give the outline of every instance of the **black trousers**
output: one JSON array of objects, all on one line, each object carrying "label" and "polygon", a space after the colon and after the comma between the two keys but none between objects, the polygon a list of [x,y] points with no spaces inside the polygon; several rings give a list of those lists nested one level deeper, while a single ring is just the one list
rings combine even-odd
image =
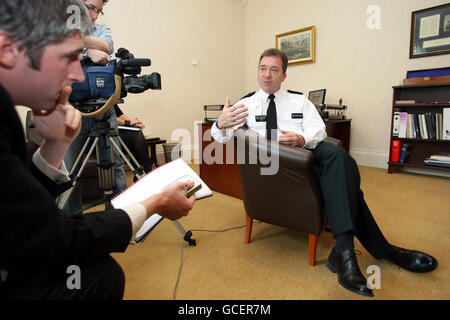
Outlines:
[{"label": "black trousers", "polygon": [[329,222],[333,235],[335,235],[352,230],[360,242],[371,255],[378,259],[386,258],[392,251],[392,247],[385,238],[373,217],[364,199],[364,195],[360,187],[360,174],[355,160],[342,148],[328,142],[322,142],[315,149],[311,150],[314,154],[315,162],[315,170],[321,189],[325,207]]},{"label": "black trousers", "polygon": [[120,300],[123,298],[125,279],[123,271],[116,261],[109,255],[99,259],[94,262],[79,266],[81,278],[81,289],[68,289],[68,280],[71,274],[60,273],[61,274],[55,279],[54,272],[30,274],[9,274],[5,283],[0,283],[0,299],[23,300]]},{"label": "black trousers", "polygon": [[145,138],[141,130],[139,131],[125,130],[119,129],[120,136],[133,155],[139,163],[147,174],[151,169],[151,164],[147,145],[145,141]]}]

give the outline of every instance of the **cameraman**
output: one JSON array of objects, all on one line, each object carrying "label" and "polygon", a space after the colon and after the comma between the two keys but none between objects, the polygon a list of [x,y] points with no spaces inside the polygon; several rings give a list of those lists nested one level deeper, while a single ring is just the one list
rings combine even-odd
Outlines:
[{"label": "cameraman", "polygon": [[152,164],[149,156],[148,147],[145,140],[145,137],[142,131],[144,124],[137,118],[130,118],[122,112],[122,111],[117,105],[114,107],[117,117],[117,121],[119,126],[128,127],[138,128],[141,130],[128,130],[119,128],[119,132],[120,136],[132,154],[143,168],[146,173],[150,172],[152,168]]},{"label": "cameraman", "polygon": [[[112,36],[110,28],[105,25],[95,23],[99,15],[103,15],[103,9],[108,0],[84,0],[85,9],[89,12],[90,19],[93,25],[93,32],[84,38],[85,48],[83,49],[82,58],[85,61],[90,59],[94,64],[104,65],[111,61],[110,55],[114,50]],[[65,157],[65,164],[70,172],[90,133],[90,129],[94,122],[93,118],[82,118],[82,130],[79,135],[72,144]],[[127,188],[126,176],[123,163],[118,152],[114,149],[114,165],[115,187],[113,191],[114,195],[119,193]],[[72,213],[80,211],[82,207],[81,192],[81,184],[77,184],[65,208],[66,213]],[[99,143],[100,151],[100,158],[103,160],[111,160],[111,155],[110,148],[114,147],[108,141],[106,145],[102,141]],[[118,133],[118,126],[115,111],[113,107],[110,111],[109,125]]]},{"label": "cameraman", "polygon": [[93,31],[91,35],[84,37],[85,49],[85,56],[89,57],[95,64],[106,64],[111,61],[110,55],[114,51],[112,35],[110,28],[103,24],[99,24],[95,23],[99,15],[104,15],[103,9],[104,5],[110,0],[85,0],[84,2],[86,7],[89,12],[90,17],[93,24]]},{"label": "cameraman", "polygon": [[[72,83],[85,80],[79,59],[83,46],[82,35],[90,34],[90,24],[86,12],[81,9],[82,30],[68,26],[66,11],[71,6],[84,6],[80,0],[0,0],[0,101],[2,116],[0,120],[0,188],[2,192],[0,207],[0,299],[122,299],[124,289],[124,274],[120,267],[110,256],[110,252],[123,252],[147,217],[156,212],[172,220],[185,216],[194,205],[195,197],[186,198],[183,183],[176,183],[142,202],[121,210],[111,210],[86,214],[64,215],[56,206],[55,197],[68,188],[65,184],[69,179],[63,163],[64,154],[80,130],[81,122],[81,113],[67,103]],[[34,116],[33,123],[45,141],[31,159],[27,156],[23,128],[15,105],[31,107]],[[71,267],[78,267],[79,287],[70,290]],[[192,180],[187,187],[194,186]]]}]

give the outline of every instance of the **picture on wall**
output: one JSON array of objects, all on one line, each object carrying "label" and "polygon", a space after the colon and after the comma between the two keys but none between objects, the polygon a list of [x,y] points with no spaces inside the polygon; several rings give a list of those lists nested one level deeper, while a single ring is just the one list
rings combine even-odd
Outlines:
[{"label": "picture on wall", "polygon": [[435,55],[450,54],[450,4],[443,5],[412,12],[411,29],[410,54],[410,58],[416,58]]},{"label": "picture on wall", "polygon": [[311,26],[306,28],[305,28],[288,32],[281,34],[276,35],[276,48],[280,49],[281,51],[285,52],[288,57],[288,65],[296,64],[300,64],[311,63],[315,62],[315,26]]}]

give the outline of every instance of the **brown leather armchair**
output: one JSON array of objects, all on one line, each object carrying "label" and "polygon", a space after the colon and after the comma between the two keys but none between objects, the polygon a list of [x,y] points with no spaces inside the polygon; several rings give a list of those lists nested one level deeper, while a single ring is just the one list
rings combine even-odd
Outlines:
[{"label": "brown leather armchair", "polygon": [[[314,173],[314,157],[311,151],[295,147],[278,144],[278,148],[273,149],[270,157],[279,157],[279,167],[276,174],[268,175],[261,175],[261,168],[267,168],[271,165],[264,165],[267,159],[260,158],[260,154],[267,155],[271,144],[265,139],[257,136],[247,129],[240,129],[235,132],[236,145],[238,150],[242,147],[245,140],[245,165],[238,161],[239,172],[243,198],[246,214],[246,226],[245,243],[249,244],[251,236],[253,219],[263,222],[301,231],[309,234],[309,264],[314,267],[318,237],[324,228],[326,217],[324,211],[320,187]],[[326,137],[326,141],[342,146],[341,140]],[[257,164],[250,164],[251,157],[257,158]],[[249,149],[253,155],[249,155]]]}]

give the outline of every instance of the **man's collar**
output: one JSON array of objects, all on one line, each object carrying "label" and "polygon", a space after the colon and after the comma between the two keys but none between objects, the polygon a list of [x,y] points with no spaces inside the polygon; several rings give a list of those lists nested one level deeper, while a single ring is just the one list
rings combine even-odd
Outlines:
[{"label": "man's collar", "polygon": [[[265,92],[261,87],[258,92],[258,94],[262,97],[264,101],[268,100],[268,98],[270,94]],[[274,93],[275,97],[275,100],[279,99],[283,91],[283,89],[281,88],[276,92]]]}]

